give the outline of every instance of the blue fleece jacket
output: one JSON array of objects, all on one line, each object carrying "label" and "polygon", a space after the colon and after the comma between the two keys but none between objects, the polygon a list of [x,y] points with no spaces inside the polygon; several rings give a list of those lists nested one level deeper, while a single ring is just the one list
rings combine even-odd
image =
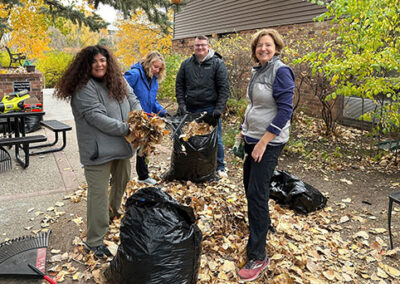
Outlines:
[{"label": "blue fleece jacket", "polygon": [[134,65],[132,65],[130,70],[126,71],[124,75],[127,81],[132,88],[139,101],[142,108],[144,112],[151,113],[160,114],[158,115],[163,116],[167,113],[159,103],[156,98],[158,89],[158,81],[156,76],[153,76],[151,80],[151,84],[149,84],[144,70],[142,64],[139,62]]}]

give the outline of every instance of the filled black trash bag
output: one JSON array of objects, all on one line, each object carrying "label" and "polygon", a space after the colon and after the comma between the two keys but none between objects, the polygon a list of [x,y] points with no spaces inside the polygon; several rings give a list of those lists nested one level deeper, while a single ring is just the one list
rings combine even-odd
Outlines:
[{"label": "filled black trash bag", "polygon": [[30,115],[25,117],[25,133],[30,133],[38,130],[41,129],[40,121],[42,120],[42,116],[34,115]]},{"label": "filled black trash bag", "polygon": [[289,209],[290,208],[300,213],[305,214],[317,210],[321,209],[325,207],[327,202],[327,198],[320,192],[315,188],[308,184],[303,182],[296,177],[286,172],[282,171],[274,171],[273,175],[270,182],[270,197],[280,204],[289,205]]},{"label": "filled black trash bag", "polygon": [[[162,178],[167,181],[176,180],[189,180],[193,182],[204,182],[211,181],[216,179],[215,173],[217,165],[217,140],[218,128],[216,127],[207,135],[192,136],[186,141],[178,137],[182,133],[182,129],[178,130],[177,134],[173,138],[173,149],[171,157],[171,165],[169,170],[163,174]],[[177,116],[172,118],[171,122],[174,130],[178,127],[184,116]],[[191,113],[186,117],[185,122],[190,122],[200,117],[201,113]],[[199,121],[203,120],[202,117]]]},{"label": "filled black trash bag", "polygon": [[120,230],[120,243],[117,253],[105,274],[109,283],[151,284],[162,283],[196,283],[200,263],[202,234],[195,222],[195,217],[192,208],[180,204],[161,189],[153,187],[147,187],[139,190],[126,201],[126,212],[122,220]]}]

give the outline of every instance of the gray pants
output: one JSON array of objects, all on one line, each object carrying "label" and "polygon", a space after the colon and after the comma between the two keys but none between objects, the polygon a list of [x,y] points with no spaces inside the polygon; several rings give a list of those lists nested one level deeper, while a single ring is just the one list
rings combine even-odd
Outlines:
[{"label": "gray pants", "polygon": [[[116,215],[120,207],[123,195],[127,184],[130,179],[131,169],[130,159],[123,159],[119,160],[114,160],[101,165],[84,166],[84,173],[88,185],[87,200],[87,244],[92,247],[95,247],[103,244],[103,240],[109,225],[109,214]],[[111,174],[112,179],[110,192],[108,195],[108,187]]]}]

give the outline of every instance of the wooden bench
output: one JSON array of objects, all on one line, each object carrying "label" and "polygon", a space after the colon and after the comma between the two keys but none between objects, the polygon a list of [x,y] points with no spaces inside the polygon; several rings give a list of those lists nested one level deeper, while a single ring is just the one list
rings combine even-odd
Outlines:
[{"label": "wooden bench", "polygon": [[60,151],[64,149],[66,145],[66,132],[71,130],[73,128],[72,127],[57,120],[46,120],[40,122],[41,125],[51,130],[55,133],[55,137],[53,142],[45,144],[41,144],[32,146],[31,149],[35,149],[39,148],[48,147],[54,146],[58,142],[59,136],[59,132],[62,132],[62,144],[61,146],[57,148],[53,148],[45,150],[41,150],[32,152],[29,154],[32,155],[42,154]]},{"label": "wooden bench", "polygon": [[[30,154],[29,151],[30,147],[30,143],[44,142],[48,139],[43,135],[37,135],[35,136],[26,136],[16,137],[0,138],[0,146],[15,146],[15,154],[16,160],[20,163],[23,168],[27,168],[29,165],[29,158]],[[19,149],[22,149],[24,153],[24,159],[21,158],[19,154]]]}]

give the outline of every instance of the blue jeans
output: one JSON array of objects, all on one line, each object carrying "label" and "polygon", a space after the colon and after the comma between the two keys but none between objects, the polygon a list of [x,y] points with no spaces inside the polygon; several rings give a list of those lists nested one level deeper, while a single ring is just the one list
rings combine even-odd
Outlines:
[{"label": "blue jeans", "polygon": [[[219,170],[223,170],[225,169],[224,156],[224,152],[222,136],[222,121],[221,117],[218,121],[218,125],[217,142],[217,171]],[[211,113],[214,111],[214,107],[206,107],[208,108],[190,109],[188,107],[188,111],[194,113],[207,112]]]}]

